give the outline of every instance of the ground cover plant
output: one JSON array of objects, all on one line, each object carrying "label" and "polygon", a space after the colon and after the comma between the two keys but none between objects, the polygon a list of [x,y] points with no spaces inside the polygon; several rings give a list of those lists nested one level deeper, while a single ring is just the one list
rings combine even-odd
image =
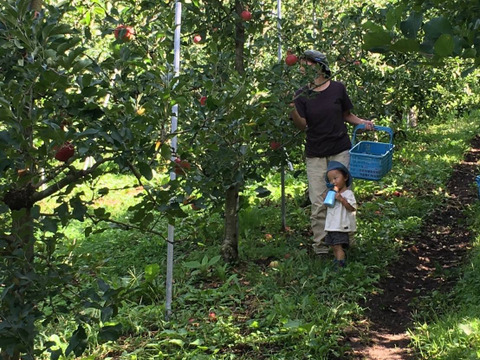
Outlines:
[{"label": "ground cover plant", "polygon": [[[471,116],[412,130],[407,139],[398,143],[393,172],[380,183],[357,181],[355,186],[362,204],[359,214],[359,232],[356,246],[349,255],[350,266],[339,274],[333,272],[330,259],[313,257],[308,250],[308,208],[301,208],[305,178],[288,176],[289,209],[288,214],[289,229],[281,232],[278,195],[259,199],[252,190],[250,201],[253,206],[243,209],[239,214],[245,230],[241,235],[241,263],[235,267],[228,266],[219,258],[219,244],[212,240],[220,235],[206,228],[217,228],[221,220],[191,209],[191,216],[199,219],[206,229],[195,234],[185,234],[185,242],[179,242],[176,246],[174,316],[169,322],[164,320],[165,243],[136,231],[127,232],[111,229],[97,235],[83,236],[83,223],[73,224],[64,243],[72,262],[101,278],[108,279],[114,288],[122,289],[122,303],[115,321],[123,327],[120,340],[102,343],[87,331],[88,352],[92,358],[226,358],[250,359],[265,358],[342,358],[349,352],[349,345],[343,342],[344,333],[362,314],[361,301],[375,291],[375,284],[385,273],[386,266],[395,259],[409,238],[419,232],[423,219],[443,201],[443,190],[453,165],[461,159],[470,139],[480,129],[471,126]],[[58,335],[47,335],[51,330],[45,329],[45,341],[55,339],[60,347],[66,348],[67,333],[57,338],[65,329],[53,331]],[[273,176],[266,185],[274,191],[279,185],[279,176]],[[118,202],[115,206],[121,220],[123,208]],[[442,138],[442,142],[430,142],[431,138]],[[62,324],[70,323],[67,316]],[[111,201],[119,197],[112,195]]]},{"label": "ground cover plant", "polygon": [[[396,143],[413,141],[417,133],[409,128],[428,129],[435,115],[447,122],[477,105],[478,28],[471,16],[476,5],[465,1],[460,9],[428,2],[421,6],[379,0],[360,6],[354,2],[310,2],[301,7],[293,0],[283,1],[284,17],[277,17],[275,2],[225,1],[186,1],[182,16],[182,34],[178,40],[175,14],[181,3],[177,1],[146,1],[75,0],[64,4],[46,0],[5,0],[0,5],[0,263],[0,357],[7,359],[93,355],[139,350],[149,352],[149,346],[131,345],[132,335],[145,331],[161,344],[171,344],[160,350],[172,355],[177,347],[191,349],[206,356],[227,356],[227,343],[241,357],[261,347],[274,354],[287,338],[303,339],[300,345],[291,343],[291,348],[309,347],[316,355],[339,356],[344,345],[334,346],[350,314],[356,314],[362,291],[348,292],[353,275],[373,269],[375,276],[362,278],[357,286],[370,290],[387,260],[351,268],[337,288],[328,288],[330,273],[325,265],[308,262],[308,209],[296,205],[289,213],[291,227],[279,222],[278,175],[292,161],[297,169],[287,177],[289,203],[303,204],[302,133],[292,132],[288,114],[293,91],[306,82],[292,60],[285,62],[278,50],[280,44],[290,57],[310,47],[326,48],[335,77],[347,84],[359,114],[395,128]],[[160,318],[138,312],[138,322],[130,316],[139,304],[152,314],[162,312],[157,306],[165,296],[163,272],[166,228],[175,227],[175,297],[183,310],[199,301],[209,310],[206,328],[197,325],[204,312],[197,309],[194,317],[175,308],[178,323],[150,320]],[[366,183],[358,188],[366,203],[393,191],[395,199],[377,210],[404,216],[411,199],[402,195],[396,184],[415,177],[406,171],[379,190]],[[378,237],[395,236],[400,230],[413,233],[421,220],[421,211],[414,206],[416,215],[381,228],[358,235],[374,254],[379,250],[369,242]],[[430,188],[443,176],[448,159],[432,155],[420,162],[438,172],[424,174]],[[174,37],[182,47],[182,71],[177,70],[178,59],[172,49]],[[301,311],[291,304],[307,288]],[[395,257],[395,247],[379,249],[385,258]],[[314,288],[301,280],[307,276],[321,284]],[[234,327],[238,307],[243,328]],[[287,286],[291,289],[273,297],[279,286]],[[177,326],[186,318],[193,319],[189,327]],[[451,27],[460,18],[465,27]],[[190,333],[204,334],[192,341]],[[112,344],[121,344],[122,349],[112,349]]]}]

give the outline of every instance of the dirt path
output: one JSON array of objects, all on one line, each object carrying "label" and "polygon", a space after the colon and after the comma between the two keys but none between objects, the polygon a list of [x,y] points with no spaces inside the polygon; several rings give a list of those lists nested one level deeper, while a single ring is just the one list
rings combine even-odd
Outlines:
[{"label": "dirt path", "polygon": [[353,351],[351,355],[351,359],[376,360],[404,360],[417,359],[409,347],[409,339],[406,332],[412,321],[412,313],[415,309],[411,304],[414,299],[430,293],[434,290],[447,291],[454,285],[455,280],[447,278],[441,269],[447,270],[459,265],[470,247],[471,235],[462,224],[462,212],[466,204],[477,201],[477,194],[472,185],[477,174],[480,157],[480,136],[477,135],[471,142],[471,149],[465,156],[463,161],[455,167],[447,188],[450,195],[439,209],[425,220],[420,235],[413,238],[398,260],[389,270],[390,277],[382,280],[378,287],[383,290],[363,304],[368,309],[364,323],[347,335],[347,341],[351,343]]}]

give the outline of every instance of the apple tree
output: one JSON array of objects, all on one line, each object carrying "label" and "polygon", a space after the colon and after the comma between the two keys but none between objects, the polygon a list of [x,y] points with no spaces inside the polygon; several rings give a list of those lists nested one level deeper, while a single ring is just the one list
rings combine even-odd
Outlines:
[{"label": "apple tree", "polygon": [[[173,81],[171,41],[173,14],[171,2],[144,2],[140,5],[141,17],[136,6],[121,2],[77,1],[56,5],[49,1],[7,0],[0,4],[0,173],[0,285],[2,301],[0,307],[0,346],[2,359],[35,358],[40,350],[34,350],[38,321],[45,325],[56,320],[60,314],[73,311],[78,321],[78,329],[74,332],[66,353],[81,354],[86,345],[84,323],[103,323],[116,313],[116,300],[122,289],[112,290],[102,279],[90,289],[81,288],[82,273],[73,273],[68,264],[56,254],[55,249],[61,238],[60,230],[72,220],[110,221],[110,214],[100,207],[93,206],[95,199],[85,197],[76,185],[93,183],[96,178],[111,172],[128,172],[134,174],[140,184],[152,178],[153,168],[172,166],[170,148],[164,141],[170,121]],[[171,205],[169,191],[154,191],[145,186],[144,207],[172,218],[179,213],[178,206]],[[130,226],[152,231],[153,223],[151,214],[140,209]],[[118,327],[105,326],[100,329],[99,339],[105,341],[118,334]],[[96,308],[102,312],[99,318],[85,316],[81,308]],[[95,192],[97,198],[110,190],[106,188]],[[87,236],[92,230],[89,225],[85,231]]]},{"label": "apple tree", "polygon": [[[276,3],[264,4],[235,1],[206,1],[187,4],[183,18],[182,32],[185,36],[182,53],[183,65],[175,97],[185,99],[180,105],[179,158],[188,160],[195,171],[189,171],[179,180],[188,191],[187,197],[195,190],[199,193],[193,204],[198,208],[208,208],[210,212],[221,212],[224,216],[224,236],[222,244],[222,255],[225,261],[232,263],[238,260],[238,214],[241,204],[241,193],[246,184],[254,180],[261,182],[262,177],[284,161],[283,151],[276,146],[271,147],[270,143],[287,144],[301,144],[301,136],[295,137],[295,131],[288,119],[289,107],[295,89],[300,87],[297,68],[290,67],[277,57],[279,31],[277,27]],[[287,19],[284,26],[287,33],[295,26],[293,19]],[[284,45],[288,49],[300,34],[292,32],[295,36]],[[191,89],[189,95],[186,89]]]},{"label": "apple tree", "polygon": [[478,15],[480,8],[478,1],[464,0],[460,1],[400,1],[385,8],[380,11],[381,22],[376,24],[370,22],[365,24],[368,31],[365,37],[364,48],[375,52],[417,53],[422,54],[434,64],[440,63],[450,57],[459,57],[470,61],[465,61],[465,73],[469,73],[480,64],[480,33],[478,25]]}]

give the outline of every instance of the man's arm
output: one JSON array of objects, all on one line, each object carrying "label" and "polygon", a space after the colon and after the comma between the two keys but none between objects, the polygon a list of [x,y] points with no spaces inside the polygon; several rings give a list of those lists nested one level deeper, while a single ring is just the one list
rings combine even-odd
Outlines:
[{"label": "man's arm", "polygon": [[368,130],[372,130],[374,129],[374,125],[372,121],[362,119],[357,116],[349,111],[345,111],[344,114],[344,120],[351,124],[356,125],[364,124],[366,129]]},{"label": "man's arm", "polygon": [[294,104],[292,102],[293,107],[293,111],[291,113],[291,117],[293,120],[294,124],[297,128],[301,130],[305,130],[307,126],[307,123],[305,118],[301,117],[296,108]]}]

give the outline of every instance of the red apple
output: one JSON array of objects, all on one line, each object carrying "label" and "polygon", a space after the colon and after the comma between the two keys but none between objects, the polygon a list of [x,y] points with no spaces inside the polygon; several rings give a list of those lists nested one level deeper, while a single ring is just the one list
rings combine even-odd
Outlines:
[{"label": "red apple", "polygon": [[209,311],[209,318],[210,320],[215,321],[217,320],[215,312],[211,311],[210,313]]},{"label": "red apple", "polygon": [[69,142],[65,142],[61,147],[56,149],[55,157],[56,159],[63,162],[67,162],[74,154],[75,150],[74,145]]},{"label": "red apple", "polygon": [[400,197],[402,195],[401,192],[397,191],[394,191],[393,195],[397,197]]},{"label": "red apple", "polygon": [[356,60],[352,63],[356,66],[362,65],[360,64],[362,63],[358,60]]},{"label": "red apple", "polygon": [[207,98],[206,96],[202,96],[200,99],[200,104],[203,106],[207,105],[206,104]]},{"label": "red apple", "polygon": [[280,148],[281,147],[281,143],[275,141],[271,141],[270,143],[270,147],[272,150],[276,150]]},{"label": "red apple", "polygon": [[186,160],[182,160],[179,158],[178,157],[175,161],[178,165],[180,167],[184,169],[190,170],[191,168],[191,167],[190,163]]},{"label": "red apple", "polygon": [[270,234],[269,233],[265,234],[265,239],[268,240],[272,240],[273,238],[274,237]]},{"label": "red apple", "polygon": [[203,40],[202,39],[201,35],[198,34],[193,37],[193,42],[195,43],[199,43]]},{"label": "red apple", "polygon": [[132,27],[124,25],[119,25],[114,31],[114,35],[116,40],[118,40],[122,42],[127,42],[132,40],[134,35],[134,30]]},{"label": "red apple", "polygon": [[191,203],[191,208],[196,211],[198,211],[202,209],[195,204],[196,203]]},{"label": "red apple", "polygon": [[189,162],[185,160],[181,160],[180,158],[176,158],[174,161],[176,162],[174,169],[175,174],[180,175],[185,175],[186,171],[191,169],[191,166]]},{"label": "red apple", "polygon": [[244,21],[248,21],[251,20],[252,16],[252,14],[247,10],[243,10],[240,15],[241,17]]},{"label": "red apple", "polygon": [[298,60],[298,57],[296,55],[292,54],[288,54],[285,59],[285,63],[289,66],[292,66],[296,64]]}]

